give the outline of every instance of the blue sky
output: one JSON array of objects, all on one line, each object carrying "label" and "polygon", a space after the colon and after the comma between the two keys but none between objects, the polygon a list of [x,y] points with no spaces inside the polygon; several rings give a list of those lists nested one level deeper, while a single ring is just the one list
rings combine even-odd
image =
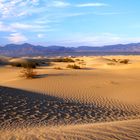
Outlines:
[{"label": "blue sky", "polygon": [[4,45],[10,43],[14,43],[19,44],[26,42],[34,44],[38,44],[46,46],[51,45],[55,45],[76,46],[85,45],[98,46],[110,44],[126,43],[135,42],[140,42],[140,7],[140,0],[0,0],[0,45]]}]

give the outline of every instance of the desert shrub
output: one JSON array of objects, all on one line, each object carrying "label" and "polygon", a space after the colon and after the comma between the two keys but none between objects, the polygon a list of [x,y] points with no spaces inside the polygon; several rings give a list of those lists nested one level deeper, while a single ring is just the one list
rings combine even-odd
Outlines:
[{"label": "desert shrub", "polygon": [[35,59],[30,61],[32,61],[32,62],[36,64],[36,66],[50,66],[51,64],[50,60],[46,59],[43,59],[39,60]]},{"label": "desert shrub", "polygon": [[71,58],[57,58],[52,60],[55,62],[76,62]]},{"label": "desert shrub", "polygon": [[106,64],[108,65],[115,65],[115,63],[111,62],[109,63]]},{"label": "desert shrub", "polygon": [[128,64],[129,60],[130,59],[123,59],[125,60],[121,60],[120,63],[127,64]]},{"label": "desert shrub", "polygon": [[27,68],[36,68],[37,64],[34,62],[29,62],[31,61],[24,63],[23,62],[22,67]]},{"label": "desert shrub", "polygon": [[37,64],[35,62],[31,62],[29,61],[27,62],[13,62],[9,63],[11,64],[11,66],[17,67],[30,68],[36,68]]},{"label": "desert shrub", "polygon": [[54,67],[54,69],[61,70],[63,69],[60,67]]},{"label": "desert shrub", "polygon": [[13,62],[9,64],[12,66],[15,67],[22,67],[22,64],[18,62]]},{"label": "desert shrub", "polygon": [[81,60],[78,58],[74,60],[79,61]]},{"label": "desert shrub", "polygon": [[29,68],[23,68],[25,69],[21,70],[20,75],[20,77],[23,77],[27,79],[31,79],[35,77],[37,74],[33,69],[34,68],[27,67]]},{"label": "desert shrub", "polygon": [[43,63],[42,64],[42,65],[49,66],[53,65],[52,64],[51,62],[45,62]]},{"label": "desert shrub", "polygon": [[112,59],[113,62],[118,62],[118,60],[116,59]]},{"label": "desert shrub", "polygon": [[76,69],[81,69],[81,67],[77,65],[76,64],[72,65],[69,64],[67,67],[67,68]]},{"label": "desert shrub", "polygon": [[114,65],[118,63],[119,65],[119,63],[124,64],[128,64],[129,63],[129,59],[111,59],[110,58],[111,62],[106,64],[110,65]]}]

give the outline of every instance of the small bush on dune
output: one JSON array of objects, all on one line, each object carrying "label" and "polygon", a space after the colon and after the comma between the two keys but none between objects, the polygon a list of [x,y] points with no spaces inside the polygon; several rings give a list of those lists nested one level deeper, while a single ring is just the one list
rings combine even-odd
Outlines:
[{"label": "small bush on dune", "polygon": [[9,64],[12,66],[15,67],[22,67],[22,64],[18,62],[13,62]]},{"label": "small bush on dune", "polygon": [[117,63],[119,60],[115,59],[112,59],[112,61]]},{"label": "small bush on dune", "polygon": [[76,69],[81,69],[81,67],[75,64],[73,65],[68,65],[67,68]]},{"label": "small bush on dune", "polygon": [[62,68],[60,67],[54,67],[54,69],[58,70],[62,70]]},{"label": "small bush on dune", "polygon": [[27,68],[36,68],[37,64],[34,62],[26,62],[28,63],[24,63],[23,62],[22,67]]},{"label": "small bush on dune", "polygon": [[120,63],[127,64],[128,64],[129,60],[130,59],[123,59],[125,60],[121,60]]},{"label": "small bush on dune", "polygon": [[37,65],[35,66],[50,66],[51,64],[50,60],[46,59],[39,60],[35,59],[31,61]]},{"label": "small bush on dune", "polygon": [[129,63],[129,59],[108,59],[112,62],[106,64],[111,65],[113,65],[121,63],[122,64],[128,64]]},{"label": "small bush on dune", "polygon": [[30,68],[36,68],[37,64],[34,62],[14,62],[10,63],[11,65],[12,66],[17,67]]},{"label": "small bush on dune", "polygon": [[74,60],[78,61],[82,61],[78,58]]},{"label": "small bush on dune", "polygon": [[52,60],[55,62],[75,62],[73,59],[69,58],[57,58]]},{"label": "small bush on dune", "polygon": [[20,77],[23,77],[27,79],[31,79],[35,77],[37,74],[33,69],[34,68],[27,67],[29,68],[25,68],[22,70],[21,71]]}]

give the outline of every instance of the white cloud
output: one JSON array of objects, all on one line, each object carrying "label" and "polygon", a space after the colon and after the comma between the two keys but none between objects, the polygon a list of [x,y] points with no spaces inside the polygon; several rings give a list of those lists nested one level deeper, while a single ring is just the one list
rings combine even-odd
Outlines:
[{"label": "white cloud", "polygon": [[83,4],[78,4],[75,6],[80,7],[97,7],[108,6],[108,4],[102,3],[81,3]]},{"label": "white cloud", "polygon": [[53,1],[50,5],[50,6],[55,7],[61,8],[66,7],[72,5],[70,3],[61,1]]},{"label": "white cloud", "polygon": [[20,16],[24,16],[29,14],[33,14],[30,12],[29,11],[33,10],[34,12],[33,8],[34,10],[35,6],[39,5],[39,1],[41,0],[23,0],[25,1],[21,0],[0,0],[0,17],[3,18],[9,18],[9,17],[11,18]]},{"label": "white cloud", "polygon": [[55,29],[56,28],[52,28],[47,24],[43,24],[43,25],[39,23],[35,23],[31,25],[32,24],[19,23],[17,22],[9,24],[4,24],[4,23],[0,21],[0,31],[5,32],[17,32],[24,31],[39,32],[54,31]]},{"label": "white cloud", "polygon": [[20,23],[16,22],[18,23],[12,23],[11,26],[12,28],[17,29],[28,29],[34,27],[32,25]]},{"label": "white cloud", "polygon": [[30,0],[34,3],[39,3],[39,0]]},{"label": "white cloud", "polygon": [[73,35],[66,36],[64,41],[63,39],[61,40],[56,40],[52,42],[48,42],[49,45],[55,44],[59,45],[72,47],[81,46],[96,46],[111,45],[118,44],[122,43],[123,44],[140,42],[140,37],[129,37],[124,35],[120,35],[109,33],[102,33],[97,35],[93,35],[78,33],[73,33]]},{"label": "white cloud", "polygon": [[10,34],[10,36],[6,38],[11,42],[14,43],[18,43],[27,41],[29,39],[25,38],[27,37],[20,33],[12,33],[14,34]]},{"label": "white cloud", "polygon": [[13,28],[9,26],[4,24],[4,23],[0,21],[0,31],[7,32],[12,32],[16,30],[14,29]]}]

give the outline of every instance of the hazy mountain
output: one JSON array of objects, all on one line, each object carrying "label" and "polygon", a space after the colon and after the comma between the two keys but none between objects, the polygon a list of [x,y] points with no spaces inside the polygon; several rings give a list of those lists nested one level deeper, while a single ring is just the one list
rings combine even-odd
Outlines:
[{"label": "hazy mountain", "polygon": [[110,45],[99,47],[93,47],[85,46],[81,46],[76,49],[78,51],[87,51],[102,52],[140,52],[140,43],[132,43],[130,44],[124,44]]},{"label": "hazy mountain", "polygon": [[46,47],[38,45],[34,45],[26,43],[18,45],[16,44],[9,44],[2,47],[0,47],[0,55],[13,56],[19,56],[40,55],[57,54],[57,52],[60,56],[62,53],[77,52],[140,52],[140,43],[123,44],[111,45],[104,46],[100,47],[90,46],[81,46],[74,48],[76,47],[72,47],[56,46],[50,46]]},{"label": "hazy mountain", "polygon": [[36,46],[31,44],[25,43],[23,44],[18,45],[16,44],[10,44],[3,46],[5,47],[0,47],[0,55],[13,56],[23,56],[27,55],[25,56],[36,55],[47,55],[49,53],[63,52],[72,51],[71,49],[61,46],[51,46],[47,47],[37,45],[39,46]]}]

